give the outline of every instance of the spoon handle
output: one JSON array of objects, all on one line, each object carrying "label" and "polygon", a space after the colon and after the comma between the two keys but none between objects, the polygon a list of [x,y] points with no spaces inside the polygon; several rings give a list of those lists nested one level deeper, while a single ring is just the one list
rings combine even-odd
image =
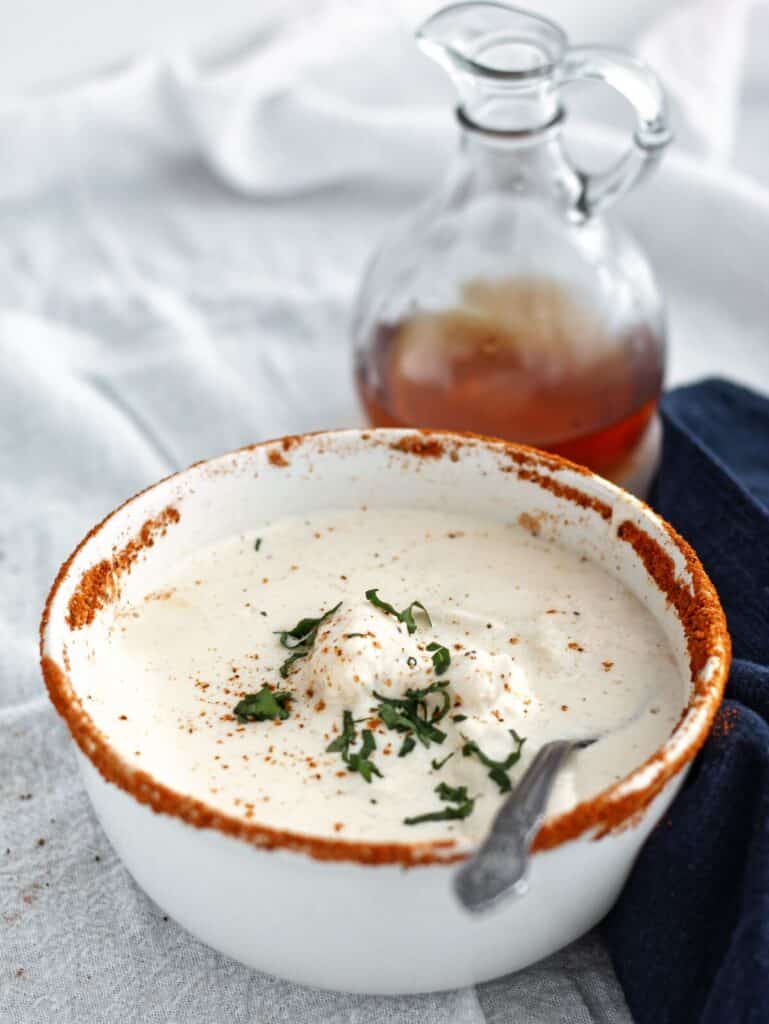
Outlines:
[{"label": "spoon handle", "polygon": [[522,893],[527,888],[525,880],[528,866],[530,843],[544,815],[547,802],[554,780],[565,759],[573,749],[586,745],[583,741],[561,740],[545,744],[537,753],[518,784],[497,813],[489,834],[477,851],[463,864],[454,877],[455,893],[465,909],[476,912],[488,909],[509,892]]}]

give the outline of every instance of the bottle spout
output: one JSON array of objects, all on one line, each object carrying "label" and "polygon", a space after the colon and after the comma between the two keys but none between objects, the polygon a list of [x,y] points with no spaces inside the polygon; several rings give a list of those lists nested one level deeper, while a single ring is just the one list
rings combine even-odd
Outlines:
[{"label": "bottle spout", "polygon": [[[484,128],[495,130],[515,130],[533,125],[521,122],[521,116],[547,120],[557,112],[556,76],[567,48],[567,37],[559,26],[535,14],[491,0],[472,0],[443,8],[426,20],[417,31],[416,39],[423,51],[447,70],[458,90],[464,114]],[[536,111],[520,102],[536,92],[541,100]]]},{"label": "bottle spout", "polygon": [[567,36],[558,25],[531,12],[491,0],[470,0],[440,9],[425,21],[416,32],[417,41],[424,51],[452,72],[459,71],[499,81],[521,82],[550,77],[561,62],[567,46]]}]

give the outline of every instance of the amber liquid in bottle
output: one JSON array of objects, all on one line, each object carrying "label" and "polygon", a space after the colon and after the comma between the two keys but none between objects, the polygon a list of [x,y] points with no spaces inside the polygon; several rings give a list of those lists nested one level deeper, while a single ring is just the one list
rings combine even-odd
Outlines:
[{"label": "amber liquid in bottle", "polygon": [[641,441],[655,411],[662,384],[662,348],[657,337],[644,326],[611,337],[589,310],[554,282],[540,279],[512,279],[498,282],[471,281],[464,287],[461,305],[447,311],[418,313],[396,324],[380,324],[366,352],[359,354],[356,378],[366,412],[373,426],[425,427],[466,430],[534,445],[585,465],[604,476],[617,479]]}]

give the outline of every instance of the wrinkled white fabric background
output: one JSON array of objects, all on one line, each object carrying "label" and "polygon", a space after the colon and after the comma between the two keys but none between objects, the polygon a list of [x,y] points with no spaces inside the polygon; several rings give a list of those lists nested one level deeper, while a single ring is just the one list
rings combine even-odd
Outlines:
[{"label": "wrinkled white fabric background", "polygon": [[[86,801],[65,729],[43,695],[36,658],[36,625],[45,594],[59,564],[86,530],[123,498],[177,467],[263,437],[357,422],[346,332],[350,302],[365,258],[383,231],[430,187],[451,152],[454,134],[442,81],[386,19],[348,7],[343,18],[321,12],[299,26],[269,26],[244,56],[203,72],[184,59],[145,61],[61,95],[0,106],[0,893],[0,1022],[120,1022],[243,1024],[254,1022],[406,1022],[627,1024],[630,1017],[599,937],[594,934],[528,970],[469,991],[399,999],[369,999],[302,989],[243,968],[192,940],[139,891],[114,855]],[[701,161],[669,160],[654,182],[623,205],[621,213],[649,249],[670,297],[672,381],[720,370],[769,391],[768,196],[745,178],[726,181]],[[746,167],[762,167],[760,147],[744,149]],[[335,46],[314,45],[332,34]]]}]

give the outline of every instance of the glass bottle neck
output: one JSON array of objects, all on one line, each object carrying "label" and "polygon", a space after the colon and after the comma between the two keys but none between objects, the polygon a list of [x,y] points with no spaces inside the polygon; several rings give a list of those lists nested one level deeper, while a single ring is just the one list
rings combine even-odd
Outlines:
[{"label": "glass bottle neck", "polygon": [[470,119],[465,109],[458,109],[457,114],[461,126],[459,171],[462,191],[469,187],[472,192],[503,192],[513,194],[529,194],[554,203],[569,215],[576,209],[584,184],[564,153],[560,133],[563,112],[556,102],[552,107],[540,108],[541,114],[550,113],[550,121],[518,120],[518,128],[494,129],[480,126]]},{"label": "glass bottle neck", "polygon": [[461,92],[462,99],[460,120],[464,120],[479,131],[489,133],[537,133],[543,131],[558,120],[561,111],[558,91],[552,80],[545,80],[533,86],[529,83],[515,87],[506,84],[504,88],[493,88],[486,82],[466,82]]}]

